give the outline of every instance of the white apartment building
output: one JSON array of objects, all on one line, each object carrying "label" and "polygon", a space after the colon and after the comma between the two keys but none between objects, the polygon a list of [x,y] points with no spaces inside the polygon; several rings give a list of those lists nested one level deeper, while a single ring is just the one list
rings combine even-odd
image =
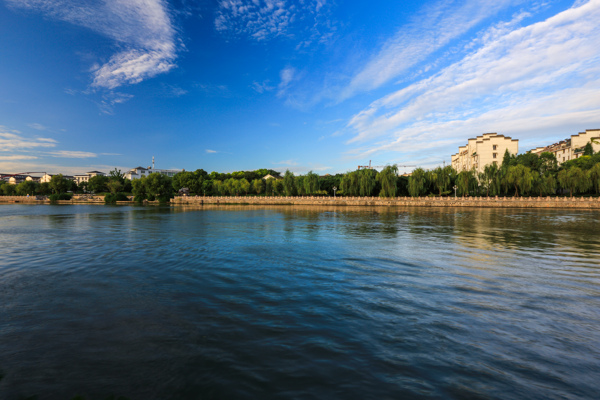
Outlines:
[{"label": "white apartment building", "polygon": [[134,179],[138,179],[142,177],[146,177],[153,173],[159,173],[167,176],[172,177],[176,174],[184,170],[172,169],[174,170],[166,169],[156,169],[151,167],[145,168],[140,166],[135,168],[134,168],[129,171],[125,174],[125,178],[132,180]]},{"label": "white apartment building", "polygon": [[[53,176],[58,175],[56,174],[49,174],[45,173],[40,179],[39,183],[49,183],[51,180]],[[75,180],[75,177],[73,176],[67,175],[63,175],[63,178],[70,180]]]},{"label": "white apartment building", "polygon": [[468,139],[468,143],[464,146],[459,147],[458,153],[452,156],[452,167],[458,172],[474,169],[478,173],[483,171],[486,165],[494,163],[499,166],[502,164],[502,160],[506,150],[515,156],[518,152],[518,139],[514,139],[493,133],[485,133],[484,135]]},{"label": "white apartment building", "polygon": [[578,158],[582,156],[587,143],[591,142],[594,153],[600,151],[600,129],[589,129],[583,132],[573,135],[569,138],[545,147],[539,147],[530,151],[531,153],[539,155],[544,152],[550,152],[555,155],[559,165],[564,162]]},{"label": "white apartment building", "polygon": [[88,182],[90,178],[97,176],[105,176],[107,175],[103,172],[97,171],[92,171],[82,174],[78,174],[74,175],[74,179],[78,185],[83,182]]}]

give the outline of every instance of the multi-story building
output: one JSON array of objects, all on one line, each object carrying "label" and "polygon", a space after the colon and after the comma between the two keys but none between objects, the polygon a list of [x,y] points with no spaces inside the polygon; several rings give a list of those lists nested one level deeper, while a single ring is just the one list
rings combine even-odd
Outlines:
[{"label": "multi-story building", "polygon": [[[39,182],[42,183],[49,183],[51,180],[53,176],[58,175],[56,174],[49,174],[45,173],[40,179]],[[75,180],[75,177],[73,176],[67,175],[63,175],[63,178],[70,180]]]},{"label": "multi-story building", "polygon": [[78,185],[82,182],[88,182],[90,178],[100,175],[101,176],[106,176],[106,174],[102,172],[98,171],[89,171],[91,172],[87,172],[84,174],[78,174],[74,175],[74,179],[75,181]]},{"label": "multi-story building", "polygon": [[600,151],[600,129],[589,129],[583,132],[573,135],[569,138],[545,147],[539,147],[530,151],[531,153],[539,155],[544,152],[549,152],[555,155],[559,165],[564,162],[578,158],[583,155],[584,149],[587,144],[591,142],[594,153]]},{"label": "multi-story building", "polygon": [[485,133],[484,135],[468,139],[468,143],[464,146],[459,147],[459,152],[452,156],[452,167],[458,172],[474,169],[477,172],[483,172],[486,165],[494,163],[499,166],[502,164],[502,160],[506,150],[515,155],[518,153],[518,139],[514,139],[493,133]]}]

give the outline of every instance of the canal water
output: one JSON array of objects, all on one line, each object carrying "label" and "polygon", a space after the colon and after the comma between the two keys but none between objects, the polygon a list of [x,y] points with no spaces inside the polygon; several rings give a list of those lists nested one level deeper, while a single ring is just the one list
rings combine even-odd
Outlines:
[{"label": "canal water", "polygon": [[600,219],[599,211],[453,208],[397,208],[239,207],[201,208],[73,205],[59,206],[1,205],[0,210],[0,399],[15,399],[37,395],[39,400],[70,399],[79,393],[89,399],[104,399],[110,395],[141,399],[597,399],[600,392]]}]

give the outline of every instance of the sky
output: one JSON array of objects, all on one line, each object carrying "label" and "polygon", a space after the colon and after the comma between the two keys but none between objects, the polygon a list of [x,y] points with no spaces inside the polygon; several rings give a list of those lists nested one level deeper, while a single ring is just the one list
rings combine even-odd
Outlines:
[{"label": "sky", "polygon": [[471,0],[455,1],[229,0],[0,0],[0,173],[39,172],[71,174],[150,166],[154,156],[156,168],[228,172],[264,168],[285,172],[331,174],[354,170],[359,165],[401,165],[400,172],[442,166],[472,137],[491,131],[518,139],[520,152],[557,142],[579,132],[600,127],[600,0],[581,1]]}]

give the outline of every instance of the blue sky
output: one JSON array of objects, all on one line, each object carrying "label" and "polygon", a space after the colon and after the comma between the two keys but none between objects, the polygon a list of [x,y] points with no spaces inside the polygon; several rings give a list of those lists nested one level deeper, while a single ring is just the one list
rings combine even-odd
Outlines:
[{"label": "blue sky", "polygon": [[450,161],[450,157],[469,138],[489,131],[520,139],[520,152],[557,141],[584,130],[600,126],[600,0],[582,1],[469,0],[461,1],[221,0],[0,0],[0,172],[42,171],[72,173],[149,165],[154,155],[157,167],[214,170],[224,172],[269,168],[302,174],[312,170],[321,174],[349,171],[372,160],[374,165],[394,163],[431,168]]}]

